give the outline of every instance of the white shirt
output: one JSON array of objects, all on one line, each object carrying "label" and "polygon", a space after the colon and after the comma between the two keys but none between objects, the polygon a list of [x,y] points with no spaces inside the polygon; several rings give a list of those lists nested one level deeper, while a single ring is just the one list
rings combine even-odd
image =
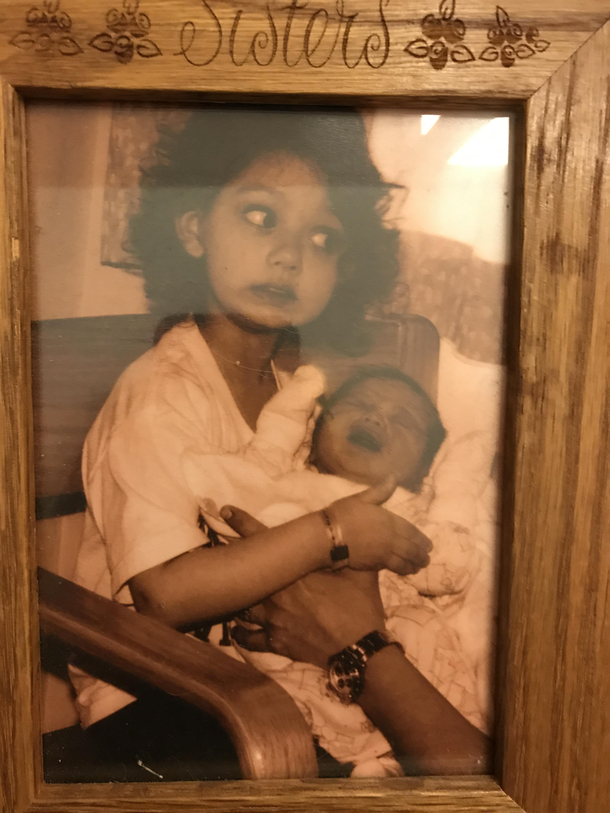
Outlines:
[{"label": "white shirt", "polygon": [[[127,581],[135,575],[203,545],[208,540],[198,526],[199,506],[184,479],[181,463],[184,457],[236,451],[251,440],[253,433],[242,416],[210,350],[193,321],[177,325],[162,338],[158,344],[129,366],[122,374],[88,434],[83,453],[83,479],[88,505],[84,533],[78,557],[75,580],[82,586],[127,605],[133,604]],[[134,697],[73,667],[70,672],[77,694],[77,709],[85,727],[124,707]]]}]

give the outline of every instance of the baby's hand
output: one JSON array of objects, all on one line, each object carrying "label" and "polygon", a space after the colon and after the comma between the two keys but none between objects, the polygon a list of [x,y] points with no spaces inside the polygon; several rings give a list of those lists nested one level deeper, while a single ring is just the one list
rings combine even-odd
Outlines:
[{"label": "baby's hand", "polygon": [[356,570],[380,570],[386,568],[400,575],[412,574],[427,566],[432,545],[429,539],[412,524],[382,507],[395,491],[396,480],[391,476],[379,484],[358,494],[333,502],[327,510],[333,522],[339,526],[345,544],[349,545],[349,566]]}]

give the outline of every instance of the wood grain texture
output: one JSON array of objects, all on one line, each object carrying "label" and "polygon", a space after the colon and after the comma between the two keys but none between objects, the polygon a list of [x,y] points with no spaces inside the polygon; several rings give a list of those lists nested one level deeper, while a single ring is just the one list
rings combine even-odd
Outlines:
[{"label": "wood grain texture", "polygon": [[41,627],[82,651],[192,704],[216,717],[231,737],[236,749],[244,778],[261,779],[317,776],[317,763],[310,729],[291,697],[274,681],[248,664],[239,662],[206,643],[178,632],[153,619],[141,615],[46,571],[39,570]]},{"label": "wood grain texture", "polygon": [[[453,44],[448,48],[446,66],[404,52],[411,42],[424,39],[423,48],[433,41],[424,37],[421,24],[426,14],[439,14],[439,0],[361,0],[343,0],[343,21],[339,20],[335,0],[312,0],[293,17],[289,38],[285,38],[289,1],[271,0],[272,25],[267,15],[267,0],[170,0],[141,0],[140,11],[148,15],[151,25],[146,39],[153,44],[145,57],[124,50],[119,60],[111,45],[105,15],[113,7],[121,8],[121,1],[62,0],[61,11],[69,15],[73,55],[61,55],[58,44],[34,42],[38,30],[26,24],[25,16],[32,3],[21,0],[3,0],[1,15],[0,70],[7,80],[22,88],[87,89],[89,95],[119,87],[124,94],[153,90],[156,96],[181,88],[186,95],[204,91],[219,94],[292,94],[298,101],[304,94],[401,100],[407,94],[415,105],[424,98],[466,100],[499,102],[528,97],[610,17],[610,0],[507,0],[502,3],[514,24],[538,29],[541,40],[550,44],[545,51],[528,53],[526,40],[521,40],[526,58],[513,57],[507,68],[499,57],[493,63],[480,58],[489,46],[488,31],[497,25],[495,0],[457,0],[453,18],[462,20],[466,28],[461,51],[453,62]],[[311,62],[322,67],[312,67],[303,56],[296,66],[311,15],[318,9],[324,10],[317,17],[309,39]],[[233,47],[231,33],[237,13],[242,10]],[[354,17],[346,40],[345,35],[349,15]],[[98,36],[97,46],[108,50],[100,51],[89,43]]]},{"label": "wood grain texture", "polygon": [[67,788],[47,785],[29,813],[63,813],[67,810],[90,813],[163,813],[171,811],[182,813],[248,813],[309,813],[316,810],[331,813],[368,813],[372,811],[392,811],[399,813],[517,813],[522,809],[500,790],[493,779],[486,777],[456,778],[414,778],[379,780],[323,780],[272,782],[189,783],[147,786],[71,786]]},{"label": "wood grain texture", "polygon": [[[216,98],[243,93],[268,98],[286,93],[285,101],[369,99],[374,104],[457,106],[463,103],[497,106],[532,96],[527,112],[527,167],[524,192],[524,244],[521,289],[510,297],[517,304],[509,315],[514,381],[509,440],[517,439],[511,471],[515,497],[506,513],[507,565],[502,574],[506,587],[500,641],[504,659],[498,682],[501,716],[499,775],[501,784],[528,813],[599,813],[610,809],[610,720],[608,576],[610,570],[608,468],[608,292],[610,228],[608,160],[610,36],[607,26],[598,31],[610,15],[610,0],[516,0],[506,5],[514,21],[536,25],[552,44],[544,53],[510,67],[480,62],[434,70],[428,60],[406,60],[402,48],[419,33],[422,16],[437,9],[437,1],[391,0],[388,17],[394,48],[384,68],[346,67],[337,52],[326,68],[233,65],[226,49],[207,68],[190,65],[176,46],[183,20],[206,26],[205,7],[197,0],[141,0],[164,57],[133,59],[128,65],[87,45],[105,26],[104,14],[119,1],[60,0],[72,19],[71,34],[82,43],[82,57],[20,49],[9,42],[23,28],[30,2],[4,0],[0,7],[0,72],[4,78],[0,100],[0,371],[0,591],[0,737],[2,769],[1,813],[92,811],[299,810],[367,811],[384,810],[444,812],[519,810],[491,779],[387,780],[379,784],[334,781],[236,785],[40,787],[39,688],[34,655],[37,607],[31,588],[31,427],[26,240],[21,103],[10,84],[31,94],[76,97],[191,98],[202,90]],[[487,26],[493,23],[495,2],[461,0],[457,5],[475,50],[484,44]],[[244,14],[239,42],[246,48],[260,20],[258,0]],[[349,10],[366,6],[369,0],[355,0]]]},{"label": "wood grain texture", "polygon": [[28,248],[26,230],[26,186],[24,141],[25,123],[21,101],[11,87],[0,81],[0,257],[0,765],[2,780],[0,799],[3,811],[21,811],[28,806],[39,771],[40,710],[35,701],[40,689],[37,671],[37,623],[32,585],[34,568],[31,521],[33,497],[31,487],[31,386],[28,347],[29,305],[26,275]]},{"label": "wood grain texture", "polygon": [[530,813],[593,813],[610,809],[610,634],[610,361],[610,25],[606,25],[528,102],[521,309],[520,390],[517,413],[514,545],[510,562],[510,595],[505,617],[508,650],[501,679],[505,708],[503,786]]}]

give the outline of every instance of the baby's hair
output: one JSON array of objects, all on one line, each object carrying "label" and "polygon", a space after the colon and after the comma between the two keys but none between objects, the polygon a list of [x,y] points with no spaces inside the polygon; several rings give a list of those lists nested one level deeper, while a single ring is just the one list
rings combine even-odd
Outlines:
[{"label": "baby's hair", "polygon": [[427,432],[426,443],[420,464],[420,476],[418,486],[427,474],[446,436],[446,432],[435,404],[423,388],[412,378],[399,369],[390,365],[364,365],[359,367],[332,393],[323,401],[322,411],[315,426],[313,444],[318,429],[321,425],[325,415],[331,411],[334,406],[346,397],[360,384],[369,379],[395,380],[405,384],[425,402],[430,412],[431,416]]},{"label": "baby's hair", "polygon": [[185,251],[176,233],[175,219],[186,211],[209,211],[220,191],[259,158],[272,154],[288,154],[315,165],[325,181],[332,206],[345,231],[347,248],[338,263],[339,279],[326,310],[304,331],[307,341],[317,341],[348,355],[362,355],[369,347],[364,314],[372,303],[388,300],[399,272],[397,231],[386,226],[383,219],[389,204],[389,192],[395,185],[385,183],[370,158],[363,119],[356,110],[262,108],[215,105],[194,109],[181,133],[162,128],[153,165],[142,171],[140,211],[131,219],[128,245],[141,262],[151,311],[169,327],[192,313],[205,315],[208,292],[205,258],[195,259]]}]

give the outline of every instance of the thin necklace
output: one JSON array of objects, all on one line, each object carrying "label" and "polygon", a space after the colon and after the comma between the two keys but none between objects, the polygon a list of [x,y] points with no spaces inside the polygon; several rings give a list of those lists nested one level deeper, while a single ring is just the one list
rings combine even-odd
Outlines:
[{"label": "thin necklace", "polygon": [[256,372],[261,376],[265,376],[272,374],[275,380],[276,385],[280,388],[280,382],[276,366],[273,359],[270,359],[270,370],[268,371],[255,368],[252,368],[242,364],[239,360],[232,360],[226,357],[215,349],[211,351],[214,355],[219,357],[228,363],[235,365],[241,369]]}]

